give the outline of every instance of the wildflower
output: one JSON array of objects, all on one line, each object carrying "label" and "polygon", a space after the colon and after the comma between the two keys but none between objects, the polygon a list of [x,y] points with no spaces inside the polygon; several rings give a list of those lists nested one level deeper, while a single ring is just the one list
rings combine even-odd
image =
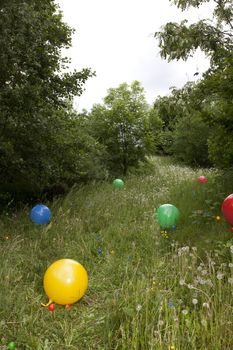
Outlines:
[{"label": "wildflower", "polygon": [[217,277],[218,280],[221,280],[224,276],[224,274],[219,272],[218,272],[216,277]]},{"label": "wildflower", "polygon": [[182,247],[181,250],[185,252],[189,252],[189,246],[184,246],[186,247]]},{"label": "wildflower", "polygon": [[202,270],[201,273],[202,275],[206,275],[207,274],[207,270]]},{"label": "wildflower", "polygon": [[174,304],[172,300],[169,300],[168,305],[169,308],[174,308]]},{"label": "wildflower", "polygon": [[233,278],[228,278],[228,282],[229,284],[233,284]]},{"label": "wildflower", "polygon": [[141,304],[137,304],[136,307],[136,311],[138,311],[138,312],[142,309],[142,305]]},{"label": "wildflower", "polygon": [[175,350],[175,348],[172,344],[171,347],[170,345],[168,350]]},{"label": "wildflower", "polygon": [[198,302],[198,301],[195,297],[192,301],[192,302],[195,306]]},{"label": "wildflower", "polygon": [[197,269],[197,271],[202,271],[202,266],[198,266]]},{"label": "wildflower", "polygon": [[206,284],[210,286],[211,287],[213,287],[213,284],[211,280],[209,279],[207,279],[206,282]]},{"label": "wildflower", "polygon": [[185,285],[185,281],[186,280],[182,279],[179,281],[179,283],[181,286]]},{"label": "wildflower", "polygon": [[229,263],[228,266],[231,268],[233,268],[233,263]]},{"label": "wildflower", "polygon": [[197,251],[197,247],[192,247],[193,252],[194,251]]},{"label": "wildflower", "polygon": [[201,305],[205,308],[209,308],[209,303],[205,302]]},{"label": "wildflower", "polygon": [[99,247],[97,251],[99,255],[102,255],[103,251],[102,248]]},{"label": "wildflower", "polygon": [[202,319],[201,322],[202,325],[205,326],[207,325],[207,321],[204,319]]},{"label": "wildflower", "polygon": [[188,314],[188,310],[184,309],[183,308],[182,313],[183,315],[187,315]]},{"label": "wildflower", "polygon": [[230,247],[230,251],[233,255],[233,245],[231,246]]},{"label": "wildflower", "polygon": [[201,278],[200,277],[199,282],[202,286],[203,285],[206,284],[206,280],[205,280]]},{"label": "wildflower", "polygon": [[164,325],[164,321],[163,320],[159,320],[158,323],[159,326],[163,326]]},{"label": "wildflower", "polygon": [[193,289],[195,287],[191,284],[189,284],[186,286],[190,289]]}]

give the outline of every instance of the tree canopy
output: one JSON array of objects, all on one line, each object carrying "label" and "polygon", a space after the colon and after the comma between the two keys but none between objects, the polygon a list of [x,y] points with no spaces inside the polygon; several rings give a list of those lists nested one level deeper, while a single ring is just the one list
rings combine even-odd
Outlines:
[{"label": "tree canopy", "polygon": [[[175,115],[177,123],[174,127],[174,131],[179,124],[179,133],[175,133],[182,141],[186,124],[187,128],[187,110],[189,115],[190,123],[194,125],[190,118],[200,122],[203,127],[203,136],[205,128],[209,130],[207,138],[207,155],[210,162],[219,167],[228,167],[232,166],[233,160],[233,151],[232,134],[233,124],[232,120],[233,102],[232,78],[233,66],[233,10],[232,1],[224,0],[212,0],[215,6],[212,19],[201,20],[196,23],[188,24],[187,19],[179,23],[169,22],[163,26],[162,30],[155,33],[155,37],[158,39],[161,57],[169,60],[187,60],[199,47],[210,59],[210,67],[203,75],[197,84],[193,85],[188,95],[180,97],[185,107],[185,111],[180,111],[180,116]],[[192,6],[201,9],[201,4],[211,1],[197,0],[174,0],[173,3],[183,11],[188,9]],[[170,100],[174,101],[174,95]],[[170,112],[168,117],[171,118]]]},{"label": "tree canopy", "polygon": [[17,0],[7,1],[2,0],[0,4],[0,99],[0,154],[1,192],[14,192],[21,187],[37,191],[43,187],[53,177],[60,165],[54,163],[54,157],[58,150],[56,139],[61,129],[61,125],[64,125],[63,120],[68,118],[70,106],[73,96],[81,94],[86,80],[93,74],[88,67],[80,71],[67,72],[69,61],[68,57],[62,57],[61,49],[71,47],[72,29],[62,21],[62,15],[54,0],[26,0],[22,2]]},{"label": "tree canopy", "polygon": [[138,81],[134,81],[131,85],[124,83],[120,84],[117,88],[110,88],[107,95],[104,99],[104,105],[95,105],[92,110],[90,116],[90,127],[93,135],[99,142],[105,146],[106,152],[106,161],[108,169],[113,172],[126,174],[129,167],[135,166],[141,161],[145,160],[146,156],[153,147],[153,137],[149,125],[148,113],[150,108],[146,102],[143,89]]}]

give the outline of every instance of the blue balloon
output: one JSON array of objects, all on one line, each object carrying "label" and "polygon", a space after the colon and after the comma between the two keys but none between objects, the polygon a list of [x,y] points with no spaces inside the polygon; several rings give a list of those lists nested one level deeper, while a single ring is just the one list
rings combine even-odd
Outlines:
[{"label": "blue balloon", "polygon": [[46,206],[42,204],[37,204],[37,205],[33,207],[30,213],[30,217],[32,221],[36,224],[46,224],[50,221],[51,213],[50,209]]}]

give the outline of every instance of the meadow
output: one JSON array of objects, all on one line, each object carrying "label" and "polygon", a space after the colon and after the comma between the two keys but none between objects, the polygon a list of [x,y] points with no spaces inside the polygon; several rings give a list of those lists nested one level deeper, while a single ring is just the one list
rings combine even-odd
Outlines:
[{"label": "meadow", "polygon": [[[114,350],[233,350],[233,243],[231,227],[224,219],[221,212],[222,200],[232,192],[232,173],[224,173],[215,169],[193,169],[173,163],[169,158],[156,157],[151,160],[152,166],[126,176],[124,188],[114,188],[111,182],[98,182],[72,189],[66,197],[47,204],[52,210],[52,221],[46,226],[34,225],[28,217],[30,208],[26,206],[17,211],[5,210],[0,218],[0,349],[4,350],[11,341],[15,342],[17,350]],[[75,259],[86,268],[89,278],[89,285],[85,296],[69,310],[57,304],[55,312],[50,312],[40,304],[48,300],[43,288],[43,276],[50,263],[62,258]],[[163,203],[170,203],[179,208],[181,216],[176,229],[168,232],[166,236],[162,235],[155,217],[155,210]],[[199,184],[196,179],[200,175],[208,176],[207,184]]]}]

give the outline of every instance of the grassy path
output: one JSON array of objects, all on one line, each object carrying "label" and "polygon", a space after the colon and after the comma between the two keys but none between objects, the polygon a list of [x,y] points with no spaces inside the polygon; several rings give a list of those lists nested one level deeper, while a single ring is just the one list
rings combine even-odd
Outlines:
[{"label": "grassy path", "polygon": [[[233,242],[228,224],[222,220],[218,221],[214,218],[220,214],[221,201],[231,192],[231,179],[225,178],[222,182],[221,174],[211,170],[205,173],[210,181],[204,186],[197,184],[196,177],[203,172],[172,164],[168,159],[155,158],[153,170],[142,176],[130,175],[125,181],[125,186],[121,189],[115,189],[108,183],[96,183],[71,192],[64,200],[54,203],[52,207],[53,217],[50,225],[41,227],[33,225],[29,220],[27,208],[15,214],[3,215],[0,222],[0,296],[1,300],[0,317],[0,349],[7,349],[6,344],[15,340],[18,349],[59,350],[108,350],[112,349],[135,350],[231,350],[233,342],[233,306],[232,302],[233,286]],[[40,308],[40,303],[47,300],[43,287],[43,275],[48,265],[58,259],[67,257],[77,260],[85,266],[89,275],[89,287],[85,297],[69,311],[58,305],[55,312],[51,313],[45,308]],[[174,204],[180,209],[181,217],[177,230],[170,233],[168,240],[162,237],[154,216],[155,208],[164,203]]]}]

